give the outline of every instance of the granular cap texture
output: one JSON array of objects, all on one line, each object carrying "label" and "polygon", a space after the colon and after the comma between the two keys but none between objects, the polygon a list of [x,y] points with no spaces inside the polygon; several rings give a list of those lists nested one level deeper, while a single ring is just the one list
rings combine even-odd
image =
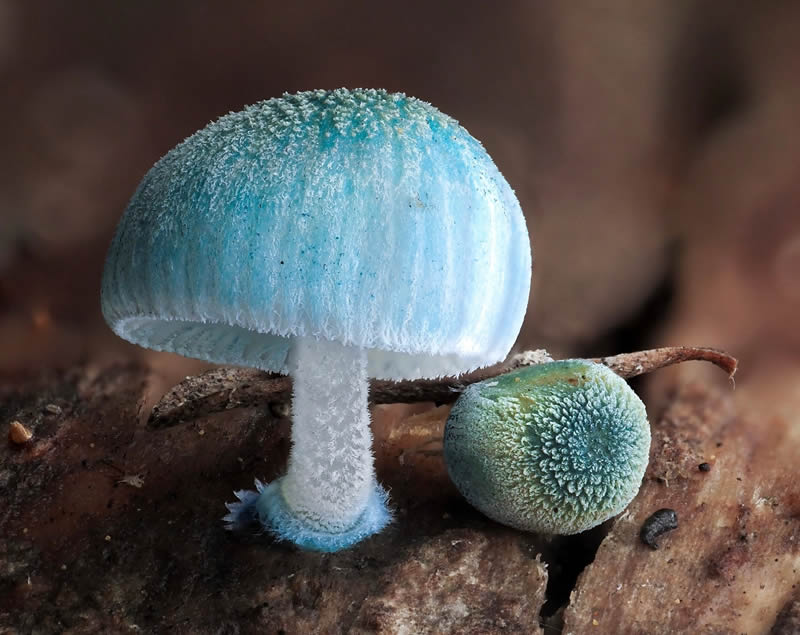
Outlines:
[{"label": "granular cap texture", "polygon": [[468,387],[454,406],[445,429],[444,454],[450,476],[464,497],[475,507],[498,522],[524,530],[556,534],[574,534],[595,526],[622,511],[637,493],[647,465],[650,442],[650,432],[644,405],[625,381],[605,366],[584,360],[566,360],[527,367]]}]

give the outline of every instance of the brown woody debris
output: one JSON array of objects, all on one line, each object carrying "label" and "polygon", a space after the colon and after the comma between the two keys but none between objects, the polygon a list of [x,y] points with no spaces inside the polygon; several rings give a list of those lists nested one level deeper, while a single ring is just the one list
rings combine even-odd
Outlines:
[{"label": "brown woody debris", "polygon": [[[387,632],[535,632],[563,627],[563,633],[626,632],[791,632],[798,614],[795,584],[800,583],[800,499],[796,484],[796,432],[790,421],[775,416],[764,422],[744,415],[732,404],[730,389],[718,394],[698,385],[673,395],[664,414],[654,419],[651,461],[640,493],[607,533],[570,537],[571,542],[514,531],[481,516],[461,499],[447,476],[440,449],[441,432],[450,407],[430,402],[373,406],[376,472],[391,496],[396,521],[382,533],[342,553],[304,553],[261,534],[230,535],[219,521],[232,490],[250,487],[255,476],[267,482],[283,472],[290,445],[290,421],[262,402],[238,402],[239,391],[193,379],[197,394],[227,393],[182,412],[184,424],[153,430],[140,418],[150,375],[135,365],[57,373],[14,389],[0,387],[0,419],[36,420],[37,454],[0,450],[0,476],[8,511],[0,519],[0,629],[23,632],[126,632]],[[639,531],[647,515],[664,506],[677,510],[682,525],[654,552],[639,542]],[[123,485],[115,465],[134,467],[148,478]],[[43,405],[55,401],[72,417],[43,416]],[[565,573],[576,564],[584,569],[575,586]],[[702,460],[713,461],[714,469],[704,474],[697,467]],[[546,586],[551,612],[543,613]]]},{"label": "brown woody debris", "polygon": [[13,421],[10,423],[8,436],[11,443],[18,445],[26,444],[32,437],[32,432],[25,427],[20,421]]}]

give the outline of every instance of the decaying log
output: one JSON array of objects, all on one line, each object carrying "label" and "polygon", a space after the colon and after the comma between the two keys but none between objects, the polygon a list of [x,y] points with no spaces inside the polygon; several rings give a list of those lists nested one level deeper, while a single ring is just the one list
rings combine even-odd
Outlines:
[{"label": "decaying log", "polygon": [[[394,632],[401,622],[414,632],[539,632],[537,622],[548,577],[539,554],[547,551],[546,540],[491,523],[463,503],[448,480],[439,454],[417,450],[445,420],[448,410],[428,404],[377,407],[374,417],[376,469],[390,493],[396,521],[386,531],[354,549],[335,554],[304,553],[261,534],[241,535],[225,531],[221,519],[234,490],[252,486],[254,477],[270,480],[284,471],[289,447],[289,421],[261,407],[236,407],[217,414],[199,411],[184,425],[155,431],[140,423],[149,377],[145,368],[126,366],[109,368],[93,376],[78,369],[65,375],[52,374],[11,391],[0,389],[0,425],[21,420],[34,433],[26,446],[0,446],[0,632],[128,632],[231,633]],[[58,405],[60,414],[48,412],[47,404]]]},{"label": "decaying log", "polygon": [[[565,613],[565,633],[582,633],[597,624],[602,632],[613,632],[616,624],[636,633],[676,633],[680,632],[755,633],[798,631],[787,629],[800,586],[800,489],[797,464],[800,457],[797,421],[775,418],[766,421],[742,415],[728,395],[715,394],[698,385],[681,390],[654,425],[651,459],[641,490],[628,509],[615,520],[592,564],[582,573]],[[663,506],[677,510],[679,527],[661,538],[659,551],[653,551],[639,542],[639,528],[650,513]]]},{"label": "decaying log", "polygon": [[[654,416],[651,461],[641,492],[623,514],[599,530],[564,538],[527,534],[497,525],[466,505],[450,483],[437,444],[450,406],[427,403],[377,405],[372,408],[377,477],[389,488],[396,521],[384,532],[338,555],[302,552],[262,535],[238,535],[224,531],[220,519],[234,489],[249,487],[255,477],[268,481],[283,472],[289,448],[289,418],[264,404],[204,401],[182,415],[183,425],[155,429],[144,424],[141,410],[148,397],[149,371],[136,366],[114,366],[94,373],[80,368],[0,391],[0,426],[20,420],[33,435],[26,445],[5,444],[0,450],[0,630],[28,632],[278,632],[448,632],[577,633],[790,632],[796,626],[800,573],[800,489],[796,483],[799,430],[788,417],[771,416],[765,421],[739,407],[746,390],[718,392],[697,384],[675,393],[664,413]],[[660,537],[658,551],[641,544],[638,531],[647,515],[664,506],[677,510],[680,527]],[[195,379],[198,394],[213,395],[220,386]]]}]

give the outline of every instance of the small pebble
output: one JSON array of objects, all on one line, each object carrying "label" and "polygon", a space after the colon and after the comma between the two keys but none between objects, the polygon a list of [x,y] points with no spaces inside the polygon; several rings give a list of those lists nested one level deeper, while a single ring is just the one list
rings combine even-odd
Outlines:
[{"label": "small pebble", "polygon": [[9,429],[9,439],[13,444],[22,445],[28,442],[33,437],[32,432],[25,427],[20,421],[11,421]]},{"label": "small pebble", "polygon": [[44,409],[47,413],[55,415],[60,415],[62,412],[62,408],[55,404],[50,403],[52,404],[47,404],[44,408]]},{"label": "small pebble", "polygon": [[678,527],[678,517],[674,509],[664,508],[658,510],[649,516],[644,522],[640,531],[640,537],[641,541],[652,549],[657,550],[659,546],[656,540],[661,535]]},{"label": "small pebble", "polygon": [[703,472],[709,472],[711,469],[711,464],[707,462],[704,462],[698,465],[698,469]]}]

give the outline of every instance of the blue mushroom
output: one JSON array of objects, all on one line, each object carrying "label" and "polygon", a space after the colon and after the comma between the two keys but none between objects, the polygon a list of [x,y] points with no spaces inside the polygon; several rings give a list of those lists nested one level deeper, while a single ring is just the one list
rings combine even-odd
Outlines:
[{"label": "blue mushroom", "polygon": [[293,442],[286,475],[253,491],[239,492],[226,519],[233,529],[256,517],[274,535],[308,549],[335,552],[379,531],[390,521],[386,493],[375,479],[368,408],[368,377],[396,380],[459,374],[504,359],[517,336],[528,301],[532,257],[525,222],[513,192],[481,145],[452,119],[421,100],[380,90],[310,91],[265,101],[218,119],[167,153],[144,177],[122,217],[108,255],[102,282],[102,311],[115,333],[141,346],[219,363],[247,366],[293,376]]},{"label": "blue mushroom", "polygon": [[622,511],[637,493],[648,462],[650,431],[643,403],[623,379],[603,365],[584,360],[566,360],[527,367],[469,386],[455,403],[445,428],[444,455],[449,474],[462,495],[477,509],[498,522],[524,530],[554,534],[574,534],[595,526]]}]

